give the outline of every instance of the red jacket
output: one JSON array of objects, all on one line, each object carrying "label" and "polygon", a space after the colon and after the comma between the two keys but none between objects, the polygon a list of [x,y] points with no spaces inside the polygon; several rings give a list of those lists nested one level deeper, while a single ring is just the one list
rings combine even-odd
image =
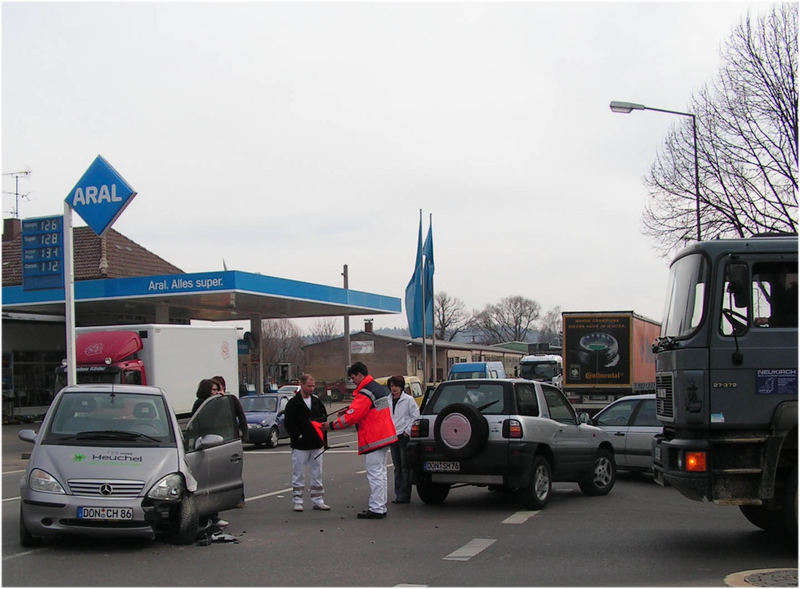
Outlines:
[{"label": "red jacket", "polygon": [[358,433],[358,454],[364,454],[389,445],[395,442],[397,438],[391,414],[391,395],[386,388],[374,381],[368,374],[354,391],[354,400],[337,419],[329,423],[329,429],[341,429],[356,425]]}]

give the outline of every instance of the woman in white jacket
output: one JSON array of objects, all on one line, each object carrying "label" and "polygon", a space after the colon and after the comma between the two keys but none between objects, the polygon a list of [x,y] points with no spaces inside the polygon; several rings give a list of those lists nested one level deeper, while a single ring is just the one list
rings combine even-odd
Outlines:
[{"label": "woman in white jacket", "polygon": [[394,471],[394,480],[395,498],[392,503],[410,503],[411,483],[407,457],[407,446],[410,435],[411,425],[419,416],[419,409],[414,398],[404,392],[405,382],[403,376],[393,376],[388,379],[388,383],[391,393],[391,412],[398,440],[390,446]]}]

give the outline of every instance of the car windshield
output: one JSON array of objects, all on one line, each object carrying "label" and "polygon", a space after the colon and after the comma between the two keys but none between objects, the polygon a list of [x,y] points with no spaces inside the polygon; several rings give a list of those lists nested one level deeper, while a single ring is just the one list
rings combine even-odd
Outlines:
[{"label": "car windshield", "polygon": [[112,392],[65,392],[59,400],[44,436],[44,443],[91,445],[135,446],[142,445],[176,445],[169,413],[162,396]]},{"label": "car windshield", "polygon": [[483,414],[505,414],[504,385],[500,383],[465,382],[463,383],[441,385],[430,402],[425,407],[425,414],[437,414],[444,408],[455,403],[462,403],[474,406]]},{"label": "car windshield", "polygon": [[278,397],[244,397],[239,400],[245,412],[276,412]]}]

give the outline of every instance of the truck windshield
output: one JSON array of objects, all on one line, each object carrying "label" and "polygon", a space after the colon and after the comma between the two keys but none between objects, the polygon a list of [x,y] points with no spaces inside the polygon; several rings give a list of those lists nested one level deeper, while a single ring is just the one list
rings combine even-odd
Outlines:
[{"label": "truck windshield", "polygon": [[560,374],[559,365],[556,361],[541,361],[539,362],[526,362],[520,364],[520,378],[532,380],[545,379],[551,379]]},{"label": "truck windshield", "polygon": [[703,315],[707,293],[708,273],[708,265],[703,254],[697,253],[685,256],[675,261],[671,267],[667,296],[665,302],[661,332],[661,337],[671,337],[675,338],[688,336],[703,322]]}]

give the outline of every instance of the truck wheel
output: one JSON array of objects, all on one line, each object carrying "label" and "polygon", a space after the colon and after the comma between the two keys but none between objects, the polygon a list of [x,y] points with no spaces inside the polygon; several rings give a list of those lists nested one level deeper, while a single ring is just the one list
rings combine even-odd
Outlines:
[{"label": "truck wheel", "polygon": [[273,426],[270,430],[267,438],[266,445],[269,448],[273,448],[278,445],[279,439],[278,431],[277,427]]},{"label": "truck wheel", "polygon": [[608,450],[604,448],[600,448],[594,460],[592,472],[579,482],[580,489],[585,495],[596,496],[604,495],[608,494],[615,484],[616,474],[616,469],[613,454]]},{"label": "truck wheel", "polygon": [[185,495],[180,503],[177,507],[178,515],[175,530],[171,538],[173,543],[183,545],[187,545],[196,541],[199,529],[199,518],[193,497],[189,495]]},{"label": "truck wheel", "polygon": [[757,527],[769,532],[781,531],[784,527],[783,514],[782,510],[768,510],[767,506],[763,505],[739,505],[740,510],[748,521]]},{"label": "truck wheel", "polygon": [[434,437],[446,455],[452,458],[468,458],[474,455],[484,447],[488,438],[488,424],[484,416],[473,406],[462,403],[456,403],[447,407],[437,416],[434,426]]},{"label": "truck wheel", "polygon": [[797,542],[798,524],[798,502],[797,498],[798,476],[798,469],[796,465],[789,472],[785,487],[783,509],[785,524],[785,531],[792,542]]},{"label": "truck wheel", "polygon": [[41,538],[33,535],[30,533],[25,525],[22,512],[22,508],[20,506],[19,519],[19,534],[20,544],[24,547],[29,548],[39,546],[42,542]]},{"label": "truck wheel", "polygon": [[419,483],[416,485],[418,497],[426,504],[439,504],[443,503],[449,493],[450,485],[443,483]]},{"label": "truck wheel", "polygon": [[530,484],[526,490],[525,501],[527,508],[533,510],[540,510],[544,508],[550,497],[552,488],[552,478],[551,467],[547,459],[544,456],[538,455],[534,457],[532,469],[532,478]]}]

